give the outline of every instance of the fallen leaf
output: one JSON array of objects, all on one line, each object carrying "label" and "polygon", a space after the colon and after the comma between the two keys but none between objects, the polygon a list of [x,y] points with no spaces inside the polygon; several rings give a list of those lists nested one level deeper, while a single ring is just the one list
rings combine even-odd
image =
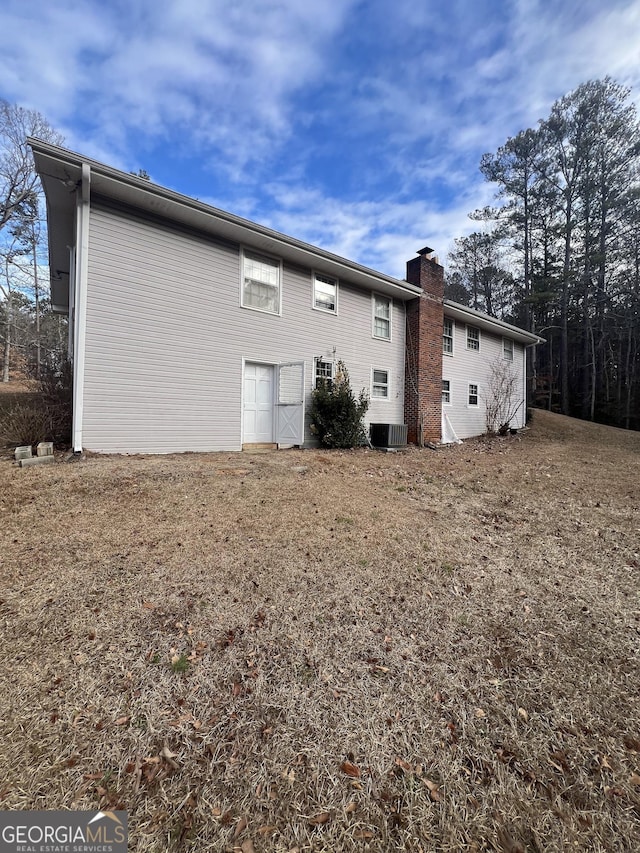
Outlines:
[{"label": "fallen leaf", "polygon": [[247,820],[244,816],[239,819],[233,834],[233,840],[237,839],[242,833],[245,829],[247,825]]},{"label": "fallen leaf", "polygon": [[247,839],[241,844],[241,849],[242,853],[255,853],[255,849],[253,843],[251,839]]},{"label": "fallen leaf", "polygon": [[360,840],[371,840],[374,836],[374,832],[364,829],[356,829],[354,832],[354,838]]},{"label": "fallen leaf", "polygon": [[633,772],[630,778],[630,784],[637,786],[640,786],[640,775],[637,774]]},{"label": "fallen leaf", "polygon": [[624,744],[627,749],[634,753],[640,753],[640,739],[633,737],[627,734],[623,739]]},{"label": "fallen leaf", "polygon": [[[350,801],[345,808],[345,813],[347,814],[351,814],[355,812],[357,807],[355,801]],[[640,783],[640,778],[639,781]]]},{"label": "fallen leaf", "polygon": [[347,775],[353,778],[359,778],[361,774],[359,768],[354,764],[348,761],[344,761],[340,766],[340,769]]},{"label": "fallen leaf", "polygon": [[273,833],[277,830],[277,826],[273,825],[265,825],[258,828],[258,833],[263,836],[269,835]]},{"label": "fallen leaf", "polygon": [[129,714],[128,716],[123,716],[117,719],[116,718],[115,724],[119,726],[122,726],[128,723],[131,718]]},{"label": "fallen leaf", "polygon": [[310,818],[309,819],[309,823],[313,826],[317,826],[326,824],[331,818],[330,812],[322,812]]},{"label": "fallen leaf", "polygon": [[423,782],[427,788],[429,792],[430,799],[434,802],[442,802],[442,796],[439,792],[439,787],[436,783],[431,780],[427,778],[423,778]]},{"label": "fallen leaf", "polygon": [[411,764],[404,760],[399,757],[395,757],[394,761],[396,765],[402,768],[406,773],[411,773],[413,769]]},{"label": "fallen leaf", "polygon": [[143,609],[151,610],[155,609],[155,605],[152,603],[147,601],[142,604]]},{"label": "fallen leaf", "polygon": [[483,709],[479,708],[475,708],[475,716],[478,718],[484,718],[486,715]]},{"label": "fallen leaf", "polygon": [[523,718],[526,721],[524,722],[528,721],[528,715],[527,711],[523,707],[519,707],[518,710],[518,715]]}]

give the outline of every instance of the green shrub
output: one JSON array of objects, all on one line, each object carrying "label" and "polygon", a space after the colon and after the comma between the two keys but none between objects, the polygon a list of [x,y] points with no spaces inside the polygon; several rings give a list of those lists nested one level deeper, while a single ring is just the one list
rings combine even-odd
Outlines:
[{"label": "green shrub", "polygon": [[366,443],[366,434],[363,419],[369,405],[369,400],[363,388],[357,398],[350,385],[348,372],[343,362],[339,360],[336,367],[336,375],[333,381],[326,380],[312,394],[310,414],[310,428],[323,446],[330,448],[351,448]]}]

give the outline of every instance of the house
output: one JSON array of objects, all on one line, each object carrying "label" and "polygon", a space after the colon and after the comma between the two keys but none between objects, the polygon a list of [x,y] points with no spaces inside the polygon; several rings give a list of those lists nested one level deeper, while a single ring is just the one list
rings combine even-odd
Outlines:
[{"label": "house", "polygon": [[[69,353],[74,365],[73,414],[73,449],[109,453],[162,453],[184,451],[240,450],[248,445],[300,445],[314,442],[305,413],[316,381],[332,376],[338,359],[346,363],[354,390],[365,388],[370,396],[369,423],[407,424],[409,441],[440,440],[445,381],[449,381],[450,422],[465,435],[483,432],[480,401],[488,357],[495,351],[494,340],[513,340],[513,364],[524,371],[525,347],[537,342],[534,336],[443,300],[443,271],[428,248],[407,264],[407,280],[397,279],[62,148],[30,138],[36,167],[43,183],[47,204],[52,303],[55,310],[69,315]],[[460,343],[467,320],[480,331],[475,365]],[[477,387],[476,411],[470,413],[461,396],[464,382]],[[444,314],[452,319],[453,349],[445,359]]]}]

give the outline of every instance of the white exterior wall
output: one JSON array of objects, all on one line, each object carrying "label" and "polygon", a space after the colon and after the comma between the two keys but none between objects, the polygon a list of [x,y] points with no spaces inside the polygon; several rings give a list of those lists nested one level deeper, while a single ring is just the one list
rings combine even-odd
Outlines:
[{"label": "white exterior wall", "polygon": [[371,400],[367,422],[404,423],[404,372],[405,314],[403,302],[393,300],[392,341],[373,339],[371,293],[339,280],[337,316],[312,309],[312,270],[284,264],[282,279],[282,312],[280,317],[240,307],[240,247],[227,246],[110,210],[91,207],[87,298],[85,378],[82,447],[98,452],[135,453],[230,450],[241,450],[243,363],[249,361],[272,364],[304,360],[307,403],[314,384],[314,357],[329,356],[345,361],[355,393],[364,386],[370,394],[372,368],[388,370],[391,392],[388,400]]},{"label": "white exterior wall", "polygon": [[[486,399],[488,383],[491,373],[491,365],[497,360],[503,361],[503,337],[480,329],[480,347],[479,351],[467,349],[466,323],[450,318],[453,324],[453,355],[443,353],[443,363],[442,378],[450,381],[451,401],[449,405],[443,403],[443,410],[447,415],[458,437],[462,439],[480,435],[486,432]],[[522,428],[526,422],[525,381],[525,349],[523,345],[513,341],[514,357],[513,362],[505,362],[511,365],[518,379],[517,386],[518,402],[523,402],[511,423],[514,428]],[[468,387],[470,383],[478,385],[479,397],[478,406],[468,406]]]}]

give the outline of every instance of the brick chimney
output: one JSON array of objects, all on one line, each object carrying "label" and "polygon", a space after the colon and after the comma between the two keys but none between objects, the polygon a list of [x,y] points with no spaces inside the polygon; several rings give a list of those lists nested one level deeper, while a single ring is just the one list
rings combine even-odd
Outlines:
[{"label": "brick chimney", "polygon": [[405,421],[408,426],[408,442],[420,445],[429,442],[439,442],[441,437],[442,387],[442,357],[444,272],[430,248],[426,247],[418,251],[418,257],[408,261],[406,279],[410,283],[421,287],[423,292],[420,296],[406,304],[407,327],[406,332],[405,398]]}]

